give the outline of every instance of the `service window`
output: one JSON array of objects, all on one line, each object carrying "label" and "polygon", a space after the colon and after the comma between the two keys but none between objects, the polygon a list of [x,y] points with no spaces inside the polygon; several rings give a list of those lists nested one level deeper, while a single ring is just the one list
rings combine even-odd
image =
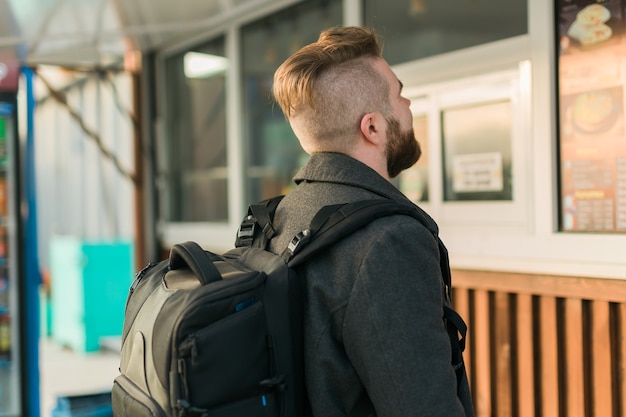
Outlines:
[{"label": "service window", "polygon": [[[426,159],[423,166],[418,165],[401,177],[401,189],[443,225],[452,226],[459,230],[469,227],[493,228],[499,230],[521,230],[527,226],[530,203],[528,186],[529,178],[526,155],[529,144],[529,81],[530,65],[523,61],[518,69],[472,78],[407,90],[406,94],[412,101],[416,135],[419,139],[423,137],[427,146]],[[417,178],[425,178],[428,184],[418,188]],[[428,190],[423,196],[418,193],[421,189]]]},{"label": "service window", "polygon": [[478,103],[449,108],[441,110],[442,144],[444,173],[444,201],[512,201],[512,116],[510,100],[504,99],[499,101]]}]

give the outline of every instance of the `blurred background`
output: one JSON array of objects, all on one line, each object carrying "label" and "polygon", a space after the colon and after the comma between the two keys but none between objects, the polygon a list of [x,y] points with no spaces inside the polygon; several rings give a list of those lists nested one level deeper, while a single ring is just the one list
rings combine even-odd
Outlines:
[{"label": "blurred background", "polygon": [[417,164],[392,181],[438,222],[453,270],[454,303],[470,326],[466,356],[477,416],[626,416],[626,256],[626,102],[626,0],[223,0],[0,0],[0,416],[78,416],[64,407],[74,399],[92,401],[93,412],[107,413],[107,394],[117,373],[124,307],[133,274],[150,261],[164,259],[173,243],[192,239],[217,252],[230,248],[248,203],[290,192],[293,175],[307,158],[270,95],[273,73],[283,60],[333,25],[365,25],[377,28],[384,41],[384,55],[404,85],[404,95],[411,100],[415,131],[424,154]]}]

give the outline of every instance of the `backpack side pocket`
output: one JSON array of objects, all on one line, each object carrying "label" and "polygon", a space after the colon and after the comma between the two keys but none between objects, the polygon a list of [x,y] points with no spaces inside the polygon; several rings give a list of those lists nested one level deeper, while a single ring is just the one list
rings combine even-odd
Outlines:
[{"label": "backpack side pocket", "polygon": [[114,417],[122,417],[126,416],[141,417],[167,417],[165,413],[158,404],[138,387],[129,379],[125,375],[121,375],[115,378],[112,390],[112,405]]}]

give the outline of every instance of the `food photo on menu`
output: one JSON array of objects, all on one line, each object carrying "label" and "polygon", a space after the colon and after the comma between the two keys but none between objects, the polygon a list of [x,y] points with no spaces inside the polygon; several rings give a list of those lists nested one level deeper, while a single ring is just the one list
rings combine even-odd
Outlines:
[{"label": "food photo on menu", "polygon": [[623,88],[619,86],[604,88],[567,95],[561,95],[562,120],[561,135],[561,140],[584,139],[594,139],[600,136],[607,138],[623,138],[624,130]]},{"label": "food photo on menu", "polygon": [[624,7],[622,0],[608,0],[604,1],[584,0],[559,0],[559,37],[561,54],[602,46],[613,42],[618,42],[624,34]]}]

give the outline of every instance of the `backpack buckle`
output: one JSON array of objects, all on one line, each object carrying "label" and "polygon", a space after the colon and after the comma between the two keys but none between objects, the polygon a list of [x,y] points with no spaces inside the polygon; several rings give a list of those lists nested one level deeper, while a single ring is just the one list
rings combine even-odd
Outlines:
[{"label": "backpack buckle", "polygon": [[251,246],[256,230],[256,219],[252,216],[248,215],[242,222],[237,232],[236,247],[246,246]]},{"label": "backpack buckle", "polygon": [[299,249],[301,245],[306,244],[311,238],[311,229],[306,229],[300,232],[292,238],[287,247],[284,251],[282,255],[283,259],[287,262],[292,258]]}]

